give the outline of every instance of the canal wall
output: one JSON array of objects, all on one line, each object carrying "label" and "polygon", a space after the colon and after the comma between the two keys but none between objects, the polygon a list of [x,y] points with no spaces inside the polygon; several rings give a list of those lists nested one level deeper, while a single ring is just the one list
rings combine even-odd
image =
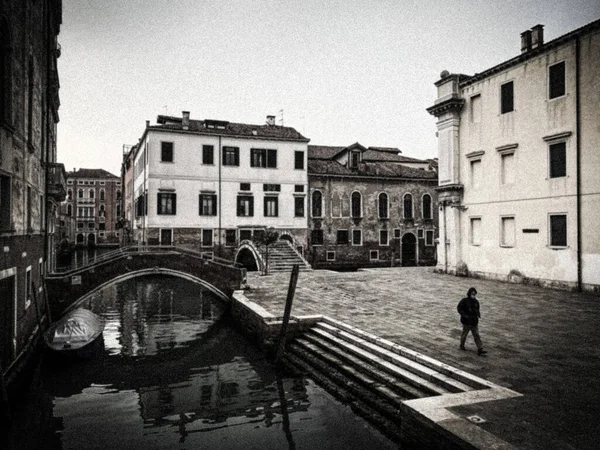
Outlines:
[{"label": "canal wall", "polygon": [[[242,331],[245,335],[255,343],[264,351],[269,354],[273,353],[276,349],[283,321],[283,310],[281,316],[277,316],[269,312],[265,309],[247,298],[242,290],[238,290],[233,292],[230,310],[231,316],[236,327]],[[322,319],[322,315],[300,316],[302,317],[290,316],[287,332],[287,339],[292,339],[302,333],[309,329]]]}]

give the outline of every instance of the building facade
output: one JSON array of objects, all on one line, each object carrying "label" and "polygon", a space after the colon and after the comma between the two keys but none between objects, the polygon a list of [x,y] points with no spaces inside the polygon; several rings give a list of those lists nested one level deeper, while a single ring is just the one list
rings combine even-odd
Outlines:
[{"label": "building facade", "polygon": [[268,227],[300,246],[305,246],[307,241],[306,197],[308,188],[307,169],[307,139],[292,128],[275,125],[275,116],[268,116],[266,125],[240,124],[217,120],[191,120],[188,112],[183,112],[182,117],[158,116],[156,125],[146,124],[146,128],[138,144],[129,151],[124,159],[123,178],[132,181],[131,197],[127,189],[125,210],[133,210],[131,234],[134,241],[141,244],[185,246],[215,256],[233,259],[240,242],[258,238]]},{"label": "building facade", "polygon": [[64,167],[56,162],[56,128],[59,106],[57,60],[61,52],[57,40],[62,20],[61,0],[1,0],[0,5],[0,250],[4,256],[0,259],[0,370],[5,381],[11,382],[21,370],[39,337],[43,323],[47,320],[43,285],[45,273],[54,258],[55,232],[58,205],[65,195]]},{"label": "building facade", "polygon": [[435,265],[436,259],[435,243],[438,219],[436,187],[438,183],[437,174],[434,170],[428,170],[430,163],[401,155],[399,150],[393,148],[365,147],[357,143],[347,147],[308,146],[309,157],[308,170],[310,193],[310,244],[307,259],[314,268],[325,268],[353,270],[359,267],[403,265]]},{"label": "building facade", "polygon": [[437,117],[439,144],[439,199],[441,207],[440,230],[441,244],[438,248],[438,268],[447,272],[469,274],[505,280],[532,282],[550,286],[586,289],[600,289],[600,151],[600,20],[546,43],[543,38],[543,25],[536,26],[521,35],[522,54],[473,76],[443,72],[437,82],[438,98],[428,111]]},{"label": "building facade", "polygon": [[76,246],[116,245],[120,244],[120,235],[119,220],[122,215],[122,184],[120,178],[102,169],[81,169],[67,173],[67,196],[61,207],[61,238]]}]

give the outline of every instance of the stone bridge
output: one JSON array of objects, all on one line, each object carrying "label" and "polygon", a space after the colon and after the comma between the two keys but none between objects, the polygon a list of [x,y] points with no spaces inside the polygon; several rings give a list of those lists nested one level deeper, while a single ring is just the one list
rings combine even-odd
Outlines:
[{"label": "stone bridge", "polygon": [[247,270],[231,261],[213,257],[209,258],[191,250],[176,247],[128,246],[105,254],[85,266],[64,272],[49,274],[46,278],[46,286],[52,317],[59,317],[67,309],[82,298],[95,292],[112,283],[139,276],[154,274],[165,274],[179,277],[199,283],[225,301],[229,301],[233,291],[240,289],[245,282]]}]

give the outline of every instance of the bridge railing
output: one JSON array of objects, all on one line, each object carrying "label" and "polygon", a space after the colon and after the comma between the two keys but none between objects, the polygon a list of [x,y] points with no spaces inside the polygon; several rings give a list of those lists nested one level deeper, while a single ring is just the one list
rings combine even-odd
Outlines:
[{"label": "bridge railing", "polygon": [[196,251],[185,247],[167,246],[130,245],[118,248],[118,249],[101,254],[90,259],[87,264],[76,267],[67,267],[56,270],[48,275],[62,276],[75,273],[82,271],[87,270],[96,266],[102,264],[134,254],[147,253],[182,253],[200,259],[209,260],[214,264],[228,267],[243,268],[242,265],[233,261]]}]

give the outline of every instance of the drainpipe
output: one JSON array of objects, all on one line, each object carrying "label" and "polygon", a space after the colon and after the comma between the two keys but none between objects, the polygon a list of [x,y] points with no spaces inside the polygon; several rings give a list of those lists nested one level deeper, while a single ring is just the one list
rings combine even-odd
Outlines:
[{"label": "drainpipe", "polygon": [[443,212],[444,234],[444,239],[443,243],[444,253],[444,273],[448,274],[448,263],[447,258],[448,254],[447,249],[447,223],[446,208],[447,204],[445,200],[442,203],[443,208]]},{"label": "drainpipe", "polygon": [[222,211],[221,207],[222,201],[221,197],[222,193],[222,138],[223,137],[219,136],[218,165],[218,238],[219,248],[218,253],[221,257],[222,245]]},{"label": "drainpipe", "polygon": [[581,124],[580,97],[580,41],[578,36],[575,41],[576,75],[576,156],[576,188],[577,210],[576,218],[577,228],[577,287],[578,291],[582,292],[582,253],[581,206],[581,138],[580,140]]}]

